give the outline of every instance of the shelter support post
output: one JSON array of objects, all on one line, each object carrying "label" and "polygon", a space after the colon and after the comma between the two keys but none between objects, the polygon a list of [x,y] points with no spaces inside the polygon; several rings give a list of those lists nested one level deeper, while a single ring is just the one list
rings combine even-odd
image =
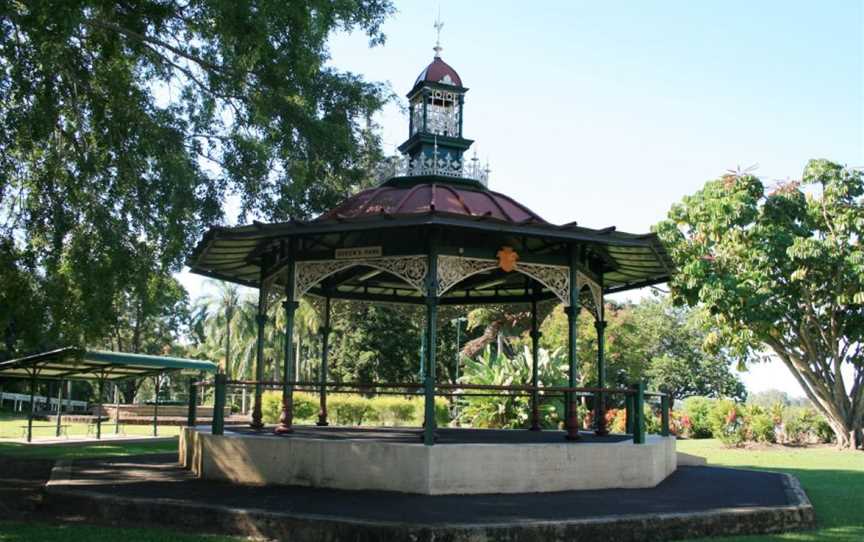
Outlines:
[{"label": "shelter support post", "polygon": [[[606,382],[605,349],[605,331],[607,322],[603,319],[595,321],[595,327],[597,335],[597,355],[598,387],[600,390],[595,395],[595,434],[599,436],[604,436],[608,435],[608,431],[605,418],[606,411],[605,404],[606,397],[602,389],[605,388]],[[598,309],[602,311],[602,308]]]},{"label": "shelter support post", "polygon": [[259,293],[256,320],[257,325],[255,379],[253,407],[250,425],[253,429],[260,431],[264,428],[262,404],[263,398],[264,360],[264,345],[267,317],[266,313],[267,293],[266,287],[263,282],[259,288]]},{"label": "shelter support post", "polygon": [[[579,292],[576,286],[578,282],[577,270],[579,257],[578,246],[570,246],[569,278],[570,290],[569,305],[566,309],[568,318],[568,387],[575,388],[578,384],[578,354],[577,350],[578,330],[578,316],[580,308]],[[568,392],[565,397],[566,423],[566,440],[579,440],[579,427],[577,411],[576,396],[574,392]]]},{"label": "shelter support post", "polygon": [[331,311],[331,299],[329,295],[325,297],[324,316],[323,325],[320,330],[322,343],[320,372],[319,401],[320,401],[317,426],[328,426],[327,395],[326,383],[328,378],[329,338],[331,331],[330,325]]},{"label": "shelter support post", "polygon": [[35,406],[36,384],[37,375],[34,369],[31,375],[30,384],[30,406],[27,425],[27,431],[26,440],[28,443],[32,441],[32,432],[33,420],[35,413]]},{"label": "shelter support post", "polygon": [[212,427],[211,431],[213,435],[222,435],[224,432],[224,412],[226,397],[226,382],[227,378],[224,373],[217,373],[214,378],[214,408],[212,420]]},{"label": "shelter support post", "polygon": [[61,379],[58,384],[57,408],[56,421],[55,436],[59,438],[61,436],[62,426],[63,389],[64,385],[64,381]]},{"label": "shelter support post", "polygon": [[539,343],[541,336],[538,325],[537,302],[535,298],[531,303],[531,328],[530,335],[531,339],[532,367],[531,383],[532,387],[531,404],[531,422],[530,431],[541,431],[540,420],[540,399],[538,387],[539,383]]},{"label": "shelter support post", "polygon": [[285,324],[283,385],[282,410],[278,425],[274,431],[278,434],[284,434],[293,432],[293,395],[295,378],[293,357],[294,353],[293,342],[294,319],[298,303],[294,298],[295,268],[295,263],[293,251],[294,241],[290,243],[291,249],[286,267],[286,300],[283,305],[285,310]]},{"label": "shelter support post", "polygon": [[114,400],[115,412],[115,434],[120,434],[120,398],[119,385],[116,381],[113,385]]},{"label": "shelter support post", "polygon": [[101,423],[103,406],[104,386],[105,380],[105,376],[101,375],[98,380],[98,398],[97,403],[98,405],[96,413],[96,433],[97,439],[101,439]]},{"label": "shelter support post", "polygon": [[159,390],[162,378],[161,372],[154,377],[154,404],[153,427],[153,435],[154,437],[158,436],[158,418],[159,396]]},{"label": "shelter support post", "polygon": [[190,377],[188,385],[188,404],[187,427],[195,427],[197,424],[197,386],[195,382],[195,377]]},{"label": "shelter support post", "polygon": [[644,444],[645,440],[644,400],[645,395],[645,386],[644,382],[640,381],[633,386],[635,390],[633,421],[633,440],[634,444]]},{"label": "shelter support post", "polygon": [[667,393],[663,393],[660,398],[661,402],[661,432],[662,436],[670,436],[670,398]]},{"label": "shelter support post", "polygon": [[436,353],[437,337],[437,310],[438,306],[437,289],[437,248],[432,241],[429,246],[426,287],[426,311],[425,332],[426,338],[424,392],[424,420],[423,443],[428,446],[434,444],[436,427],[435,410]]}]

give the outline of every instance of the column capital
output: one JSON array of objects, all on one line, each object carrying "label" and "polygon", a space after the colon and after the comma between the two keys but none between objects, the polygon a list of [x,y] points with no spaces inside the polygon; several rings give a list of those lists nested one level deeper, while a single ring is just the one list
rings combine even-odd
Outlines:
[{"label": "column capital", "polygon": [[256,323],[260,326],[261,326],[265,325],[268,319],[267,315],[262,313],[260,313],[256,315]]},{"label": "column capital", "polygon": [[292,310],[296,310],[299,306],[299,302],[295,301],[292,301],[286,300],[284,301],[283,301],[282,305],[285,310],[291,309]]},{"label": "column capital", "polygon": [[594,324],[595,328],[599,331],[605,330],[607,326],[607,321],[603,320],[595,320]]},{"label": "column capital", "polygon": [[578,316],[578,314],[581,308],[579,305],[572,305],[572,304],[563,308],[566,315],[571,318]]},{"label": "column capital", "polygon": [[332,333],[332,328],[328,326],[320,326],[319,328],[319,332],[322,336],[326,336]]},{"label": "column capital", "polygon": [[531,339],[535,341],[539,341],[543,334],[538,330],[532,330],[531,332],[530,330],[530,335]]}]

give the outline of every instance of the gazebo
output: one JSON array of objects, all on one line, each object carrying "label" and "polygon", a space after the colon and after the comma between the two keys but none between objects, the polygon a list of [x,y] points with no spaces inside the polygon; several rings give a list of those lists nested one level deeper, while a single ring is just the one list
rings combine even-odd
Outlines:
[{"label": "gazebo", "polygon": [[327,392],[335,383],[328,382],[328,341],[332,300],[350,300],[371,303],[411,304],[425,308],[425,340],[422,381],[425,409],[422,442],[432,448],[436,439],[434,398],[455,388],[436,381],[436,315],[440,305],[527,304],[531,306],[532,381],[519,389],[531,395],[532,411],[531,429],[540,430],[538,407],[544,388],[538,384],[538,303],[554,299],[565,306],[569,324],[569,385],[566,395],[566,438],[574,442],[580,438],[576,409],[577,361],[577,320],[583,307],[594,320],[597,331],[597,385],[594,404],[597,435],[607,435],[604,425],[604,295],[668,281],[674,265],[654,233],[636,234],[620,232],[613,227],[593,229],[570,223],[556,226],[513,199],[488,188],[489,169],[463,155],[473,142],[462,135],[466,89],[458,73],[441,59],[439,46],[432,62],[419,74],[407,96],[409,104],[408,139],[398,148],[404,154],[381,167],[379,185],[346,198],[341,204],[313,219],[210,228],[187,261],[192,272],[258,289],[258,342],[252,429],[262,430],[263,357],[267,304],[274,298],[284,298],[285,340],[282,414],[274,433],[285,435],[294,432],[292,394],[296,386],[310,384],[298,381],[294,372],[292,333],[295,312],[302,296],[315,296],[323,310],[321,369],[317,386],[320,397],[319,426],[328,425]]}]

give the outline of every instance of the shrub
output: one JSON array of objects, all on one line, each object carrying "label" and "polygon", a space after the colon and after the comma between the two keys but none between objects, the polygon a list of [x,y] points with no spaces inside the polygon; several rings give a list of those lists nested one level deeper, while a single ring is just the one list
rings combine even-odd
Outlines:
[{"label": "shrub", "polygon": [[[294,416],[295,420],[299,422],[310,421],[317,418],[319,406],[319,400],[317,395],[305,392],[296,392],[293,394]],[[265,391],[262,396],[262,416],[264,423],[272,424],[278,423],[282,410],[282,391]]]},{"label": "shrub", "polygon": [[713,436],[728,446],[739,446],[746,440],[746,425],[743,418],[740,406],[730,399],[718,399],[714,404],[709,413],[709,419]]},{"label": "shrub", "polygon": [[817,420],[814,428],[816,436],[821,443],[832,443],[835,439],[835,435],[833,430],[825,418],[820,416]]},{"label": "shrub", "polygon": [[615,433],[624,433],[626,429],[626,413],[625,409],[613,409],[606,410],[606,423],[609,431]]},{"label": "shrub", "polygon": [[683,411],[687,418],[689,427],[687,434],[689,438],[712,438],[713,432],[709,416],[713,405],[714,401],[705,397],[695,396],[684,399]]},{"label": "shrub", "polygon": [[819,422],[821,418],[815,411],[809,408],[789,408],[784,415],[784,438],[787,443],[800,443],[817,442],[821,440],[818,431]]},{"label": "shrub", "polygon": [[377,413],[372,405],[372,400],[355,395],[345,395],[341,394],[328,397],[328,410],[335,415],[336,423],[340,425],[354,425],[359,426],[366,422],[377,420]]},{"label": "shrub", "polygon": [[398,426],[411,425],[415,419],[415,406],[411,399],[403,397],[389,396],[382,396],[371,399],[371,404],[377,415],[377,420],[384,425]]},{"label": "shrub", "polygon": [[763,412],[750,416],[748,437],[752,440],[757,442],[772,443],[776,441],[774,420],[771,415]]}]

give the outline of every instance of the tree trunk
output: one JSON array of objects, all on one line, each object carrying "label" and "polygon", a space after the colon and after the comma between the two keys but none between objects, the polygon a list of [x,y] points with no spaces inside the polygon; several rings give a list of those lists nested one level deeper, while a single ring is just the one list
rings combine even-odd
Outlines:
[{"label": "tree trunk", "polygon": [[466,342],[461,351],[462,355],[471,359],[473,359],[489,344],[497,338],[502,322],[498,321],[494,321],[486,326],[483,335],[475,339]]},{"label": "tree trunk", "polygon": [[[837,447],[843,449],[855,449],[862,444],[862,418],[856,415],[860,404],[864,399],[864,389],[853,388],[851,396],[833,393],[826,385],[823,378],[809,367],[815,363],[796,357],[782,347],[778,342],[766,341],[793,375],[818,413],[824,416],[834,432]],[[824,366],[820,359],[814,365]]]}]

